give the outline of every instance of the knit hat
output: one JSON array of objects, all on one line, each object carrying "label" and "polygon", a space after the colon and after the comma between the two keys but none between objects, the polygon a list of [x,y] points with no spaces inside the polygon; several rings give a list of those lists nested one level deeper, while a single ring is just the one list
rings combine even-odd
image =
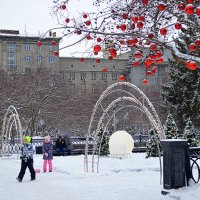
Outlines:
[{"label": "knit hat", "polygon": [[30,136],[26,136],[24,139],[24,143],[27,144],[31,142],[31,137]]},{"label": "knit hat", "polygon": [[50,136],[45,136],[44,138],[45,140],[50,141]]}]

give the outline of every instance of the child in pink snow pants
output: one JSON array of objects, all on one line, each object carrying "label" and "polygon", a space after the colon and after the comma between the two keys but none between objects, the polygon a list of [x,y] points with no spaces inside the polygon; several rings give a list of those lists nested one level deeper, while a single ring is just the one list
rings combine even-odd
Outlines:
[{"label": "child in pink snow pants", "polygon": [[49,172],[52,172],[52,161],[53,157],[52,153],[53,149],[53,145],[51,141],[50,140],[50,136],[45,136],[45,140],[44,141],[42,151],[43,149],[43,158],[44,162],[43,167],[43,171],[46,172],[47,170],[47,163],[49,167]]}]

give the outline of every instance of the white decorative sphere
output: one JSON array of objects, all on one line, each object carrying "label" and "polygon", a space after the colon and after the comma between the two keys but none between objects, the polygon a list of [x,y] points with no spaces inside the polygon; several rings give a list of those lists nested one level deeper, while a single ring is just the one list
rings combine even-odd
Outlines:
[{"label": "white decorative sphere", "polygon": [[123,157],[128,154],[131,154],[134,146],[134,141],[131,135],[125,131],[118,131],[114,133],[113,133],[110,138],[109,143],[109,150],[110,154],[115,156],[118,157]]}]

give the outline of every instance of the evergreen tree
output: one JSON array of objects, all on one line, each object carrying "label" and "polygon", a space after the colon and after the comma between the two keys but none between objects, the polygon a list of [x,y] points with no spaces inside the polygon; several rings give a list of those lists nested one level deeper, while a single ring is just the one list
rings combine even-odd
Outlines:
[{"label": "evergreen tree", "polygon": [[103,127],[102,125],[99,132],[97,135],[97,146],[96,151],[98,155],[100,146],[101,143],[100,155],[105,156],[107,156],[109,153],[109,136],[107,132],[105,132],[103,138],[102,137],[104,128]]},{"label": "evergreen tree", "polygon": [[192,126],[192,121],[189,119],[191,118],[189,118],[186,124],[186,126],[184,130],[184,137],[187,141],[189,146],[191,147],[195,147],[198,146],[198,142],[196,138],[196,134],[193,124]]},{"label": "evergreen tree", "polygon": [[164,131],[166,136],[166,139],[177,139],[178,137],[178,129],[171,113],[169,113],[166,120],[164,127]]},{"label": "evergreen tree", "polygon": [[161,150],[160,139],[159,141],[158,135],[154,133],[156,131],[153,129],[152,128],[149,132],[149,140],[148,140],[146,145],[147,149],[146,154],[146,158],[153,157],[157,157],[159,156],[157,143],[156,140],[157,139],[160,150]]},{"label": "evergreen tree", "polygon": [[[188,60],[193,58],[188,56],[184,58],[186,59],[181,59],[174,55],[174,59],[175,60],[171,61],[169,73],[169,81],[163,84],[162,88],[161,93],[163,97],[165,106],[167,110],[170,110],[173,114],[182,133],[183,132],[185,120],[186,122],[190,115],[192,121],[195,122],[195,126],[200,126],[200,112],[199,114],[200,106],[200,70],[199,68],[195,69],[195,68],[192,69],[190,65],[186,65],[186,61],[190,61]],[[176,47],[180,54],[184,55],[188,55],[195,56],[200,58],[200,48],[194,46],[194,50],[189,49],[192,43],[194,44],[195,39],[199,37],[196,30],[186,27],[182,27],[179,32],[178,36],[175,40]],[[187,16],[188,23],[195,23],[198,19],[192,16]]]}]

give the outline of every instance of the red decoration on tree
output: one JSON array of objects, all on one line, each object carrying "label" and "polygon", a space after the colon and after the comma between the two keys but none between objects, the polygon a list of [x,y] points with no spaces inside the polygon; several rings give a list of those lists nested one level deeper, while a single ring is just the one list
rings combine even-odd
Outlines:
[{"label": "red decoration on tree", "polygon": [[94,52],[95,52],[99,53],[97,52],[101,51],[101,46],[99,45],[95,45],[94,48]]},{"label": "red decoration on tree", "polygon": [[121,28],[122,31],[125,31],[126,29],[126,24],[121,24],[120,28]]},{"label": "red decoration on tree", "polygon": [[197,7],[196,9],[196,13],[199,17],[200,15],[200,7]]},{"label": "red decoration on tree", "polygon": [[153,39],[154,35],[155,34],[151,33],[149,35],[148,33],[148,38],[151,39]]},{"label": "red decoration on tree", "polygon": [[191,51],[195,51],[197,47],[194,43],[191,43],[189,46],[189,50]]},{"label": "red decoration on tree", "polygon": [[158,10],[161,11],[165,10],[166,6],[165,4],[159,4],[158,6]]},{"label": "red decoration on tree", "polygon": [[144,85],[147,85],[148,84],[148,80],[144,79],[143,82]]},{"label": "red decoration on tree", "polygon": [[157,67],[153,67],[153,69],[151,71],[153,74],[157,72]]},{"label": "red decoration on tree", "polygon": [[91,36],[89,35],[86,36],[87,40],[91,40]]},{"label": "red decoration on tree", "polygon": [[142,55],[143,54],[139,51],[136,51],[134,55],[134,58],[140,58]]},{"label": "red decoration on tree", "polygon": [[132,62],[131,66],[132,64],[132,68],[133,67],[139,66],[139,62],[135,61],[133,62]]},{"label": "red decoration on tree", "polygon": [[167,33],[167,29],[165,28],[161,28],[160,31],[161,36],[162,35],[166,35]]},{"label": "red decoration on tree", "polygon": [[61,4],[61,9],[64,10],[66,9],[66,5],[64,3],[62,6]]},{"label": "red decoration on tree", "polygon": [[38,47],[42,46],[42,42],[40,41],[38,41],[37,44]]},{"label": "red decoration on tree", "polygon": [[183,2],[179,2],[178,5],[178,9],[181,10],[185,10],[185,4]]},{"label": "red decoration on tree", "polygon": [[190,63],[189,69],[190,67],[190,70],[196,70],[197,69],[197,65],[196,62],[192,61]]},{"label": "red decoration on tree", "polygon": [[56,42],[54,41],[52,41],[51,44],[52,46],[56,46]]},{"label": "red decoration on tree", "polygon": [[101,42],[102,40],[102,39],[98,37],[97,40],[97,42]]},{"label": "red decoration on tree", "polygon": [[78,34],[76,35],[81,35],[82,31],[80,30],[76,30],[75,34],[76,33]]},{"label": "red decoration on tree", "polygon": [[150,48],[152,51],[156,51],[157,47],[158,46],[154,43],[152,43],[150,44]]},{"label": "red decoration on tree", "polygon": [[142,2],[145,6],[146,5],[148,4],[148,0],[142,0]]},{"label": "red decoration on tree", "polygon": [[133,16],[135,17],[132,17],[132,21],[135,23],[139,22],[138,21],[138,17],[137,16]]},{"label": "red decoration on tree", "polygon": [[111,56],[108,57],[109,60],[113,60],[113,57]]},{"label": "red decoration on tree", "polygon": [[182,25],[178,22],[176,23],[175,24],[175,28],[176,30],[180,30],[182,27]]},{"label": "red decoration on tree", "polygon": [[107,68],[102,68],[102,70],[101,71],[105,73],[106,71],[107,73]]},{"label": "red decoration on tree", "polygon": [[124,75],[120,75],[119,78],[120,81],[125,81],[125,79]]},{"label": "red decoration on tree", "polygon": [[90,26],[91,25],[91,21],[89,20],[85,22],[86,26]]},{"label": "red decoration on tree", "polygon": [[131,24],[131,29],[135,29],[135,24]]},{"label": "red decoration on tree", "polygon": [[110,48],[109,51],[112,57],[116,57],[117,56],[117,52],[116,49],[112,48]]},{"label": "red decoration on tree", "polygon": [[66,23],[69,23],[70,21],[69,17],[68,19],[67,17],[65,20]]},{"label": "red decoration on tree", "polygon": [[187,0],[187,3],[190,4],[194,3],[194,0]]},{"label": "red decoration on tree", "polygon": [[194,6],[192,4],[188,4],[185,9],[186,14],[191,15],[194,13]]},{"label": "red decoration on tree", "polygon": [[196,38],[195,44],[196,46],[200,46],[200,38],[198,38],[197,40]]},{"label": "red decoration on tree", "polygon": [[157,52],[157,53],[156,57],[159,58],[163,56],[164,55],[160,52]]},{"label": "red decoration on tree", "polygon": [[142,28],[143,27],[143,23],[142,22],[138,22],[137,25],[138,28]]},{"label": "red decoration on tree", "polygon": [[85,61],[84,58],[80,58],[80,62],[84,62]]},{"label": "red decoration on tree", "polygon": [[124,13],[122,16],[123,19],[127,19],[128,18],[128,14]]},{"label": "red decoration on tree", "polygon": [[96,59],[95,63],[96,61],[96,63],[100,63],[100,59]]},{"label": "red decoration on tree", "polygon": [[54,53],[54,56],[58,57],[57,56],[59,55],[58,51],[54,51],[53,55]]},{"label": "red decoration on tree", "polygon": [[144,22],[145,21],[145,17],[143,16],[139,16],[139,21],[143,21]]},{"label": "red decoration on tree", "polygon": [[83,19],[84,17],[86,19],[88,16],[85,12],[83,15]]},{"label": "red decoration on tree", "polygon": [[148,76],[152,76],[152,74],[153,76],[152,71],[147,71],[146,74]]}]

